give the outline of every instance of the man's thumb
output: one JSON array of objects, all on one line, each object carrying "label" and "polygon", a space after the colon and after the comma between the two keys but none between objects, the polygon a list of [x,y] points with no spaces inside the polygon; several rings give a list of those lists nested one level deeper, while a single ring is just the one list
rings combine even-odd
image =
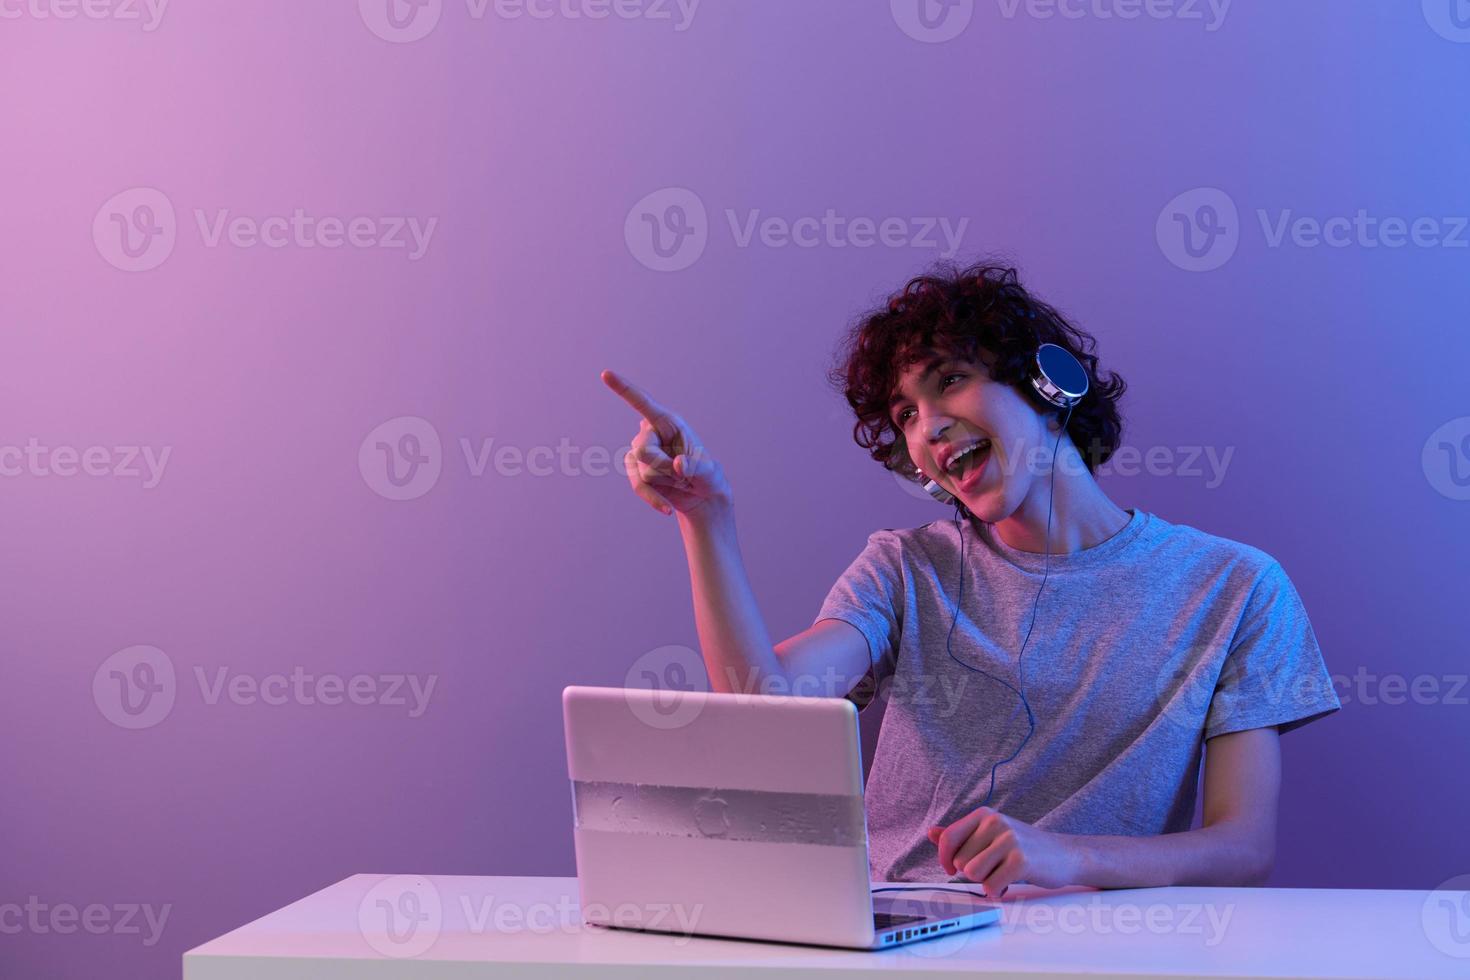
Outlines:
[{"label": "man's thumb", "polygon": [[697,452],[680,454],[675,461],[678,475],[686,479],[698,476],[702,468]]}]

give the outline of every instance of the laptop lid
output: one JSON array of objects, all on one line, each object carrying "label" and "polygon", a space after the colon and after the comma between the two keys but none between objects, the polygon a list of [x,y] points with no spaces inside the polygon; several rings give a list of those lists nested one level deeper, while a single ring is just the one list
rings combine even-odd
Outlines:
[{"label": "laptop lid", "polygon": [[563,691],[564,724],[574,815],[574,838],[583,919],[589,923],[695,934],[865,947],[874,940],[857,709],[848,699],[570,686]]}]

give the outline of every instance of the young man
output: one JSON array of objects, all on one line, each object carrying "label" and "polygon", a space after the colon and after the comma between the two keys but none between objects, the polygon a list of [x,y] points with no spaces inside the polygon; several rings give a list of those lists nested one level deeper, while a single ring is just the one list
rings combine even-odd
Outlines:
[{"label": "young man", "polygon": [[[739,560],[729,483],[687,424],[610,371],[603,379],[644,416],[627,462],[632,489],[659,510],[680,515],[703,654],[715,690],[750,689],[762,678],[776,677],[797,691],[801,677],[838,675],[850,695],[860,678],[889,684],[889,696],[865,795],[874,879],[906,881],[961,874],[996,897],[1012,882],[1105,887],[1260,884],[1273,866],[1280,771],[1278,736],[1340,708],[1301,601],[1280,565],[1260,550],[1112,503],[1092,475],[1119,445],[1121,378],[1098,375],[1094,341],[1024,289],[1012,269],[980,265],[918,277],[852,329],[834,374],[856,416],[855,440],[887,469],[934,481],[955,500],[956,520],[877,531],[831,589],[811,629],[772,646]],[[1068,413],[1047,405],[1030,390],[1036,351],[1043,342],[1064,347],[1086,367],[1091,389]],[[1191,832],[1201,758],[1204,762],[1203,826]]]}]

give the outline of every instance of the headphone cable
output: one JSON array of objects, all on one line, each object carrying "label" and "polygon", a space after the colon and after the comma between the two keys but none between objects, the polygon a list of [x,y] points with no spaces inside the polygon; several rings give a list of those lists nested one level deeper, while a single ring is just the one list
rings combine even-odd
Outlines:
[{"label": "headphone cable", "polygon": [[[1007,682],[980,668],[967,664],[955,657],[951,648],[951,638],[956,625],[963,588],[966,549],[963,526],[959,512],[962,506],[956,499],[956,526],[962,542],[960,580],[955,603],[955,613],[946,642],[946,649],[951,659],[962,666],[990,677],[1017,695],[1026,711],[1028,722],[1028,732],[1012,754],[991,766],[989,791],[979,806],[986,806],[994,792],[996,770],[1002,765],[1014,759],[1029,740],[1035,729],[1035,718],[1024,693],[1024,653],[1035,624],[1041,596],[1049,576],[1050,534],[1054,501],[1055,475],[1060,440],[1070,420],[1072,408],[1068,406],[1054,443],[1049,480],[1048,508],[1046,529],[1043,578],[1034,597],[1030,621],[1018,657],[1018,681],[1021,687],[1019,691]],[[1006,723],[1007,727],[1015,715],[1014,708]]]}]

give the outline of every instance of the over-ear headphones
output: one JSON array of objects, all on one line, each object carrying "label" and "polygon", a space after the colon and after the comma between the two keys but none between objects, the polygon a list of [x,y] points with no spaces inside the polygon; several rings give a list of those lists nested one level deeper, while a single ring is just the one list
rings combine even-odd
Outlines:
[{"label": "over-ear headphones", "polygon": [[[1052,452],[1043,577],[1035,596],[1029,624],[1017,658],[1018,688],[980,668],[967,664],[955,657],[949,645],[957,620],[963,589],[966,550],[960,512],[962,505],[933,479],[924,480],[925,490],[937,501],[956,506],[956,525],[961,538],[960,580],[955,599],[955,613],[946,642],[946,650],[951,659],[962,666],[991,678],[1018,696],[1028,718],[1028,732],[1012,754],[991,766],[989,790],[979,806],[987,806],[995,789],[995,774],[999,766],[1014,759],[1035,731],[1035,717],[1025,696],[1023,656],[1035,623],[1040,599],[1049,575],[1050,533],[1055,483],[1056,456],[1062,434],[1066,431],[1073,409],[1090,389],[1090,379],[1086,369],[1075,355],[1059,345],[1046,343],[1039,346],[1034,357],[1029,387],[1044,405],[1061,410],[1063,414]],[[1013,711],[1006,724],[1015,716]]]}]

